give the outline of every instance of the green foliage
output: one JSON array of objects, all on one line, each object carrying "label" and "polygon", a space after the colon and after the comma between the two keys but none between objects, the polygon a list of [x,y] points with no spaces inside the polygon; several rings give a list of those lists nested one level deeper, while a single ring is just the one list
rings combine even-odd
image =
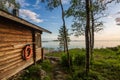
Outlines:
[{"label": "green foliage", "polygon": [[79,53],[75,55],[74,60],[74,64],[78,66],[85,65],[85,54],[81,54]]},{"label": "green foliage", "polygon": [[46,76],[43,80],[51,80],[50,76]]},{"label": "green foliage", "polygon": [[32,66],[28,68],[29,72],[34,73],[39,72],[37,71],[41,69],[41,66],[37,64],[36,65],[32,65]]},{"label": "green foliage", "polygon": [[[62,66],[66,68],[68,68],[69,67],[67,54],[63,54],[61,58],[61,66]],[[71,55],[70,58],[70,64],[72,67],[73,60]]]},{"label": "green foliage", "polygon": [[[12,7],[12,9],[16,9],[14,8],[19,9],[20,9],[20,4],[15,1],[17,0],[0,0],[0,9],[4,10],[8,12],[9,12],[9,8]],[[7,3],[7,7],[6,5]]]},{"label": "green foliage", "polygon": [[60,57],[64,54],[66,53],[62,52],[57,52],[55,53],[49,53],[45,55],[48,56]]},{"label": "green foliage", "polygon": [[[93,62],[92,62],[90,71],[88,75],[88,78],[85,74],[85,70],[84,72],[85,68],[84,64],[85,58],[84,59],[85,54],[85,49],[73,49],[69,50],[70,54],[72,58],[72,76],[70,73],[66,78],[66,80],[118,80],[120,79],[119,74],[120,76],[120,56],[117,54],[116,54],[119,50],[120,48],[118,47],[117,46],[118,51],[114,50],[116,49],[105,48],[107,49],[100,48],[102,49],[95,49],[94,52],[94,56],[93,54],[94,60]],[[64,54],[63,56],[64,56],[62,60],[64,61],[62,61],[64,65],[63,67],[66,66],[66,61],[65,63],[67,56],[66,58]],[[79,60],[83,60],[81,61],[79,63]],[[67,71],[67,66],[66,69]]]},{"label": "green foliage", "polygon": [[26,71],[25,75],[22,75],[22,76],[21,80],[40,80],[40,72],[41,66],[37,64],[38,65],[33,65],[29,67]]},{"label": "green foliage", "polygon": [[[76,49],[78,48],[69,50],[70,54],[70,62],[72,66],[73,64],[76,65],[81,66],[79,65],[84,65],[85,61],[85,49]],[[56,56],[54,57],[58,56],[56,57],[61,57],[61,65],[64,67],[68,67],[68,64],[65,63],[68,63],[67,58],[67,54],[66,54],[62,52],[61,53],[47,54],[47,56]]]},{"label": "green foliage", "polygon": [[[73,49],[69,50],[71,58],[69,59],[71,59],[72,67],[72,73],[68,73],[68,69],[67,59],[67,55],[62,52],[63,53],[58,53],[59,57],[61,57],[61,65],[63,66],[61,66],[63,70],[69,74],[67,74],[66,79],[67,80],[120,80],[120,57],[117,53],[117,51],[109,48],[103,49],[103,48],[101,49],[95,49],[94,52],[94,61],[92,63],[89,74],[88,75],[87,77],[85,74],[85,65],[84,67],[85,59],[85,49]],[[44,62],[39,65],[38,64],[35,66],[33,65],[27,69],[25,75],[20,79],[23,80],[39,80],[39,71],[42,67],[46,72],[47,70],[47,73],[51,73],[52,67],[52,66],[49,60],[45,60]],[[44,80],[51,80],[51,75],[49,75],[45,77]],[[119,51],[120,48],[118,47],[117,47]],[[55,57],[57,54],[57,53],[55,53]]]},{"label": "green foliage", "polygon": [[41,2],[46,2],[47,4],[47,6],[45,6],[49,9],[47,10],[53,10],[53,9],[58,7],[60,4],[60,0],[41,0]]},{"label": "green foliage", "polygon": [[[86,8],[85,3],[87,3],[83,0],[71,0],[71,4],[67,11],[66,12],[66,16],[68,17],[72,16],[73,18],[73,24],[71,25],[73,32],[75,35],[76,36],[80,36],[85,34],[86,20],[86,10],[85,6]],[[93,16],[93,22],[94,20],[93,24],[94,22],[93,28],[94,26],[94,31],[97,32],[103,29],[103,22],[98,20],[102,17],[103,17],[105,8],[100,1],[96,0],[92,1],[94,0],[90,0],[93,2],[90,4],[90,11],[92,12]],[[92,22],[92,19],[90,19],[91,21]],[[89,17],[92,18],[92,16]],[[91,22],[91,27],[92,25],[92,24]]]},{"label": "green foliage", "polygon": [[[65,51],[66,47],[65,49],[65,38],[64,27],[62,26],[61,28],[60,26],[58,38],[60,50],[61,49]],[[69,45],[70,40],[70,36],[69,38],[70,34],[68,34],[68,29],[66,29],[66,32],[67,42]]]},{"label": "green foliage", "polygon": [[27,70],[26,68],[26,71],[24,75],[22,75],[20,80],[40,80],[40,70],[42,69],[46,71],[47,73],[48,71],[48,75],[43,79],[46,80],[51,80],[51,78],[49,74],[51,72],[52,68],[51,64],[49,60],[45,60],[40,64],[38,64],[30,66]]},{"label": "green foliage", "polygon": [[42,69],[48,72],[52,70],[52,66],[49,60],[45,60],[40,64],[42,67]]},{"label": "green foliage", "polygon": [[89,73],[87,77],[84,70],[79,70],[81,69],[77,70],[71,74],[73,75],[71,77],[70,75],[66,77],[66,80],[105,80],[104,77],[101,76],[100,73],[93,71],[89,70],[91,71]]}]

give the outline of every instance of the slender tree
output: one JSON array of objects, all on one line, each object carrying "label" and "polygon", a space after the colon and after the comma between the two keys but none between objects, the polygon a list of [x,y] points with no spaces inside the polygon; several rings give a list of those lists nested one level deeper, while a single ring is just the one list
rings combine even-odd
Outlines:
[{"label": "slender tree", "polygon": [[[67,17],[72,16],[73,16],[74,20],[74,22],[72,26],[73,30],[74,31],[76,36],[85,35],[86,45],[86,75],[89,71],[89,66],[90,60],[90,56],[92,60],[92,56],[94,45],[94,32],[97,32],[103,29],[102,27],[103,27],[102,21],[101,23],[99,20],[103,15],[103,12],[104,8],[97,0],[93,0],[95,1],[91,0],[87,1],[87,2],[83,0],[71,0],[71,5],[67,11],[66,13]],[[91,57],[90,55],[91,53]]]},{"label": "slender tree", "polygon": [[85,34],[86,48],[86,75],[88,76],[89,71],[89,67],[90,59],[89,61],[90,49],[90,43],[89,45],[90,41],[89,43],[90,39],[90,0],[86,0],[86,23]]},{"label": "slender tree", "polygon": [[[60,26],[58,38],[59,42],[60,49],[63,49],[65,53],[66,49],[65,44],[64,31],[63,25],[61,28]],[[68,28],[66,31],[67,41],[69,46],[70,38],[70,36],[69,38],[70,34],[68,34]]]},{"label": "slender tree", "polygon": [[[47,6],[49,9],[50,10],[51,10],[55,8],[60,6],[62,14],[61,12],[61,14],[62,18],[61,16],[63,24],[63,26],[62,24],[64,31],[63,29],[64,34],[64,38],[66,51],[65,51],[67,54],[67,58],[69,67],[70,69],[70,57],[69,53],[68,48],[67,36],[66,33],[67,35],[66,30],[67,30],[66,27],[65,17],[64,8],[61,0],[46,0],[47,2]],[[40,0],[43,2],[45,2],[45,0]]]},{"label": "slender tree", "polygon": [[67,53],[68,61],[69,69],[70,67],[70,57],[69,53],[68,48],[67,35],[66,36],[67,33],[66,32],[67,28],[66,30],[65,18],[64,20],[65,16],[64,9],[62,3],[62,1],[60,0],[60,4],[62,13],[62,18],[64,31],[65,36],[64,34],[65,41],[66,53]]},{"label": "slender tree", "polygon": [[[100,5],[102,4],[98,2],[100,1],[95,0],[97,1],[90,0],[90,19],[91,23],[90,28],[90,47],[91,61],[93,59],[93,55],[94,41],[94,33],[99,31],[103,29],[103,23],[98,21],[100,18],[104,16],[103,10],[104,12],[105,8],[105,7]],[[98,15],[99,15],[99,16],[98,17]]]},{"label": "slender tree", "polygon": [[[68,9],[66,13],[67,17],[72,16],[73,16],[74,20],[74,22],[72,26],[73,32],[74,30],[75,36],[77,36],[84,35],[85,33],[86,20],[86,16],[85,1],[83,0],[71,0],[71,5],[69,9]],[[90,3],[90,32],[89,37],[90,35],[90,42],[89,40],[90,44],[90,52],[91,56],[90,56],[92,60],[92,56],[94,45],[94,33],[99,31],[103,29],[103,23],[100,21],[99,20],[103,15],[104,8],[98,0],[91,0]]]}]

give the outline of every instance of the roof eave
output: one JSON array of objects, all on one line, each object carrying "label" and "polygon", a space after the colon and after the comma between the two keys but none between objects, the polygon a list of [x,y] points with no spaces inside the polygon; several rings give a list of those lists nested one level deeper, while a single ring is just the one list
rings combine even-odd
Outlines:
[{"label": "roof eave", "polygon": [[25,20],[16,16],[11,15],[11,14],[4,11],[0,9],[0,16],[4,17],[13,21],[18,22],[24,25],[26,25],[34,29],[36,29],[40,31],[46,32],[51,34],[53,32],[51,32],[46,29],[40,27]]}]

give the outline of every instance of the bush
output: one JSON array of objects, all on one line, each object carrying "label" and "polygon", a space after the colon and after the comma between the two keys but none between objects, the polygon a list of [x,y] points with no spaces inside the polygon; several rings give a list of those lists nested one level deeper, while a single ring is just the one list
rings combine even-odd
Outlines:
[{"label": "bush", "polygon": [[89,70],[91,71],[89,73],[87,77],[84,70],[77,70],[79,71],[75,71],[73,74],[73,75],[72,79],[70,78],[72,80],[106,80],[97,72]]},{"label": "bush", "polygon": [[35,65],[33,65],[30,67],[28,69],[29,72],[34,74],[34,73],[38,72],[41,68],[41,66],[37,64]]},{"label": "bush", "polygon": [[49,60],[44,60],[41,64],[43,70],[48,71],[48,72],[52,70],[52,66]]},{"label": "bush", "polygon": [[[61,65],[64,67],[69,67],[68,62],[67,54],[63,54],[65,55],[62,55],[61,60]],[[72,67],[72,63],[73,61],[72,56],[70,56],[70,64]]]},{"label": "bush", "polygon": [[85,63],[85,56],[86,55],[82,54],[79,53],[75,55],[74,58],[74,64],[78,66],[86,64]]},{"label": "bush", "polygon": [[22,75],[22,76],[21,80],[40,80],[40,76],[39,72],[41,68],[41,66],[37,64],[35,65],[33,65],[29,67],[26,71],[25,75]]},{"label": "bush", "polygon": [[43,80],[51,80],[50,76],[46,76]]}]

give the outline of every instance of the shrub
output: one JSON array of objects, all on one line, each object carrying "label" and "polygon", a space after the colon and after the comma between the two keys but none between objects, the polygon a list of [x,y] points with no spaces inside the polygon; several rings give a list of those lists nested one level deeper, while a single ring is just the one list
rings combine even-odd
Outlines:
[{"label": "shrub", "polygon": [[52,66],[49,60],[44,60],[41,64],[43,70],[48,71],[48,72],[52,70]]},{"label": "shrub", "polygon": [[50,76],[46,76],[43,80],[51,80]]},{"label": "shrub", "polygon": [[82,54],[79,53],[75,55],[74,58],[74,64],[78,66],[86,64],[85,63],[85,56],[86,55]]},{"label": "shrub", "polygon": [[33,65],[29,67],[26,71],[25,75],[20,76],[22,77],[21,80],[40,80],[40,77],[39,72],[41,68],[41,66],[37,64],[35,65]]},{"label": "shrub", "polygon": [[[67,54],[63,54],[65,55],[62,55],[61,60],[61,65],[64,67],[69,67],[68,62]],[[70,57],[70,65],[72,65],[73,60],[71,55]]]},{"label": "shrub", "polygon": [[34,74],[34,73],[38,72],[41,68],[41,66],[37,64],[35,65],[33,65],[30,67],[28,69],[29,72]]}]

